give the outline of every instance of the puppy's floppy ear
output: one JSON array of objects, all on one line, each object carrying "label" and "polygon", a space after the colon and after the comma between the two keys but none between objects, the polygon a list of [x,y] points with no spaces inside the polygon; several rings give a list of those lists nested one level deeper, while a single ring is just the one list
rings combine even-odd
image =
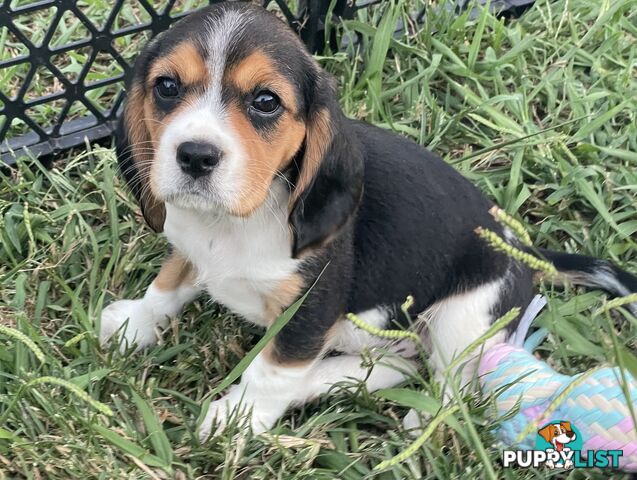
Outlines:
[{"label": "puppy's floppy ear", "polygon": [[572,431],[571,424],[571,423],[567,421],[562,421],[561,424],[565,429],[567,431]]},{"label": "puppy's floppy ear", "polygon": [[165,205],[154,196],[150,187],[150,171],[155,151],[154,145],[144,119],[144,93],[141,84],[137,83],[129,89],[125,110],[119,121],[116,133],[116,151],[121,172],[139,203],[143,216],[150,227],[156,232],[162,232],[165,218]]},{"label": "puppy's floppy ear", "polygon": [[290,216],[290,221],[294,234],[293,257],[299,257],[306,249],[322,246],[334,237],[354,214],[362,196],[364,171],[362,148],[358,140],[350,132],[349,121],[343,114],[338,103],[333,81],[323,71],[318,71],[312,82],[312,86],[306,101],[308,105],[305,142],[297,160],[298,172],[291,198],[292,206]]},{"label": "puppy's floppy ear", "polygon": [[546,442],[551,443],[551,441],[553,437],[552,432],[554,428],[552,424],[549,424],[538,431],[538,433]]}]

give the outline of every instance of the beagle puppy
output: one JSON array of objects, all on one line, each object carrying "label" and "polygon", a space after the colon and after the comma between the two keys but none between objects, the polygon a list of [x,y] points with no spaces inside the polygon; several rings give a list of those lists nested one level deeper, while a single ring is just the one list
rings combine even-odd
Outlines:
[{"label": "beagle puppy", "polygon": [[[426,321],[423,332],[432,368],[441,375],[448,363],[488,329],[494,320],[515,306],[524,308],[533,296],[533,271],[487,246],[473,231],[480,225],[514,241],[488,213],[493,204],[478,189],[436,155],[405,138],[342,114],[333,80],[323,71],[291,29],[274,15],[245,1],[216,4],[193,13],[150,41],[137,60],[127,88],[127,103],[117,134],[117,154],[124,174],[151,229],[164,233],[173,248],[157,276],[141,299],[116,301],[102,311],[100,336],[104,341],[116,333],[141,348],[156,342],[156,332],[202,291],[245,320],[266,327],[310,288],[309,294],[293,318],[247,368],[238,384],[211,405],[201,429],[202,439],[223,426],[228,415],[241,406],[255,433],[271,428],[290,405],[303,403],[329,390],[334,383],[352,379],[364,381],[369,391],[389,387],[404,380],[413,367],[399,355],[388,355],[371,368],[362,364],[361,350],[382,345],[384,341],[353,326],[344,316],[351,311],[376,328],[407,320],[399,308],[409,294],[415,299],[411,312]],[[637,278],[607,263],[583,256],[544,252],[545,256],[580,283],[600,287],[620,296],[637,290]],[[415,350],[404,346],[398,349],[406,358]],[[474,374],[471,368],[462,369],[467,380]],[[503,341],[504,332],[488,342]]]}]

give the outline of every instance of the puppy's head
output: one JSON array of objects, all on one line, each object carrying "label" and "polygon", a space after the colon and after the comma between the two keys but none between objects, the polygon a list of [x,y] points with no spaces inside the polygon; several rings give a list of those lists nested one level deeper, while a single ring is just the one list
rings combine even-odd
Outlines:
[{"label": "puppy's head", "polygon": [[547,425],[538,431],[544,440],[552,444],[556,441],[562,444],[566,444],[576,439],[576,433],[572,429],[570,422],[560,422]]},{"label": "puppy's head", "polygon": [[345,154],[346,124],[339,109],[332,81],[319,67],[294,33],[276,17],[262,9],[243,2],[218,4],[192,14],[150,42],[138,58],[128,89],[128,99],[118,133],[118,155],[123,171],[139,200],[147,222],[156,232],[163,229],[166,202],[184,208],[247,217],[265,201],[273,179],[284,175],[294,186],[290,195],[290,222],[295,233],[294,253],[322,242],[336,232],[353,212],[362,191],[362,161],[356,153]]}]

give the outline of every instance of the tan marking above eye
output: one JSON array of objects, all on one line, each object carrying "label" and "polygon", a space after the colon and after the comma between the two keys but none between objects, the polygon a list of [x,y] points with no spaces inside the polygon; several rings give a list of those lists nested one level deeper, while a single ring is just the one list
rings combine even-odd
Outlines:
[{"label": "tan marking above eye", "polygon": [[158,58],[153,64],[150,70],[148,77],[149,88],[153,87],[157,79],[164,76],[175,77],[184,85],[205,85],[209,80],[210,74],[206,63],[195,46],[191,43],[187,41],[181,43],[171,50],[166,56]]},{"label": "tan marking above eye", "polygon": [[[169,77],[177,79],[184,86],[204,86],[209,80],[209,72],[205,62],[195,46],[191,43],[186,41],[176,46],[166,55],[156,60],[151,67],[147,80],[147,88],[151,91],[159,77]],[[188,104],[188,98],[196,95],[197,91],[191,91],[190,93],[186,92],[186,97],[181,99],[180,105],[166,114],[159,112],[152,94],[146,95],[143,107],[145,121],[152,140],[157,144],[171,116],[174,116]]]},{"label": "tan marking above eye", "polygon": [[231,85],[237,89],[242,93],[250,93],[259,87],[266,88],[273,91],[279,97],[284,108],[294,114],[297,114],[297,104],[295,90],[293,86],[290,82],[279,70],[272,59],[263,52],[258,50],[245,58],[236,65],[229,68],[224,79],[224,84]]}]

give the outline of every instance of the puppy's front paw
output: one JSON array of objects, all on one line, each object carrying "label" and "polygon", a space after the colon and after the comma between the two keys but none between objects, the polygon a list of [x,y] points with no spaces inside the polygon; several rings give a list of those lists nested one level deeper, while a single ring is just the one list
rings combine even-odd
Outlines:
[{"label": "puppy's front paw", "polygon": [[103,345],[115,334],[119,334],[122,340],[120,349],[124,350],[136,342],[138,349],[155,344],[157,339],[156,338],[155,327],[162,322],[154,316],[152,309],[142,299],[136,300],[122,300],[114,302],[102,310],[100,330],[100,340]]},{"label": "puppy's front paw", "polygon": [[199,430],[199,437],[201,442],[205,442],[210,437],[216,436],[223,432],[231,417],[237,419],[240,428],[250,428],[255,436],[272,428],[278,419],[284,413],[285,408],[267,401],[260,402],[250,399],[249,392],[242,394],[243,390],[240,384],[230,388],[229,393],[220,399],[212,402]]}]

